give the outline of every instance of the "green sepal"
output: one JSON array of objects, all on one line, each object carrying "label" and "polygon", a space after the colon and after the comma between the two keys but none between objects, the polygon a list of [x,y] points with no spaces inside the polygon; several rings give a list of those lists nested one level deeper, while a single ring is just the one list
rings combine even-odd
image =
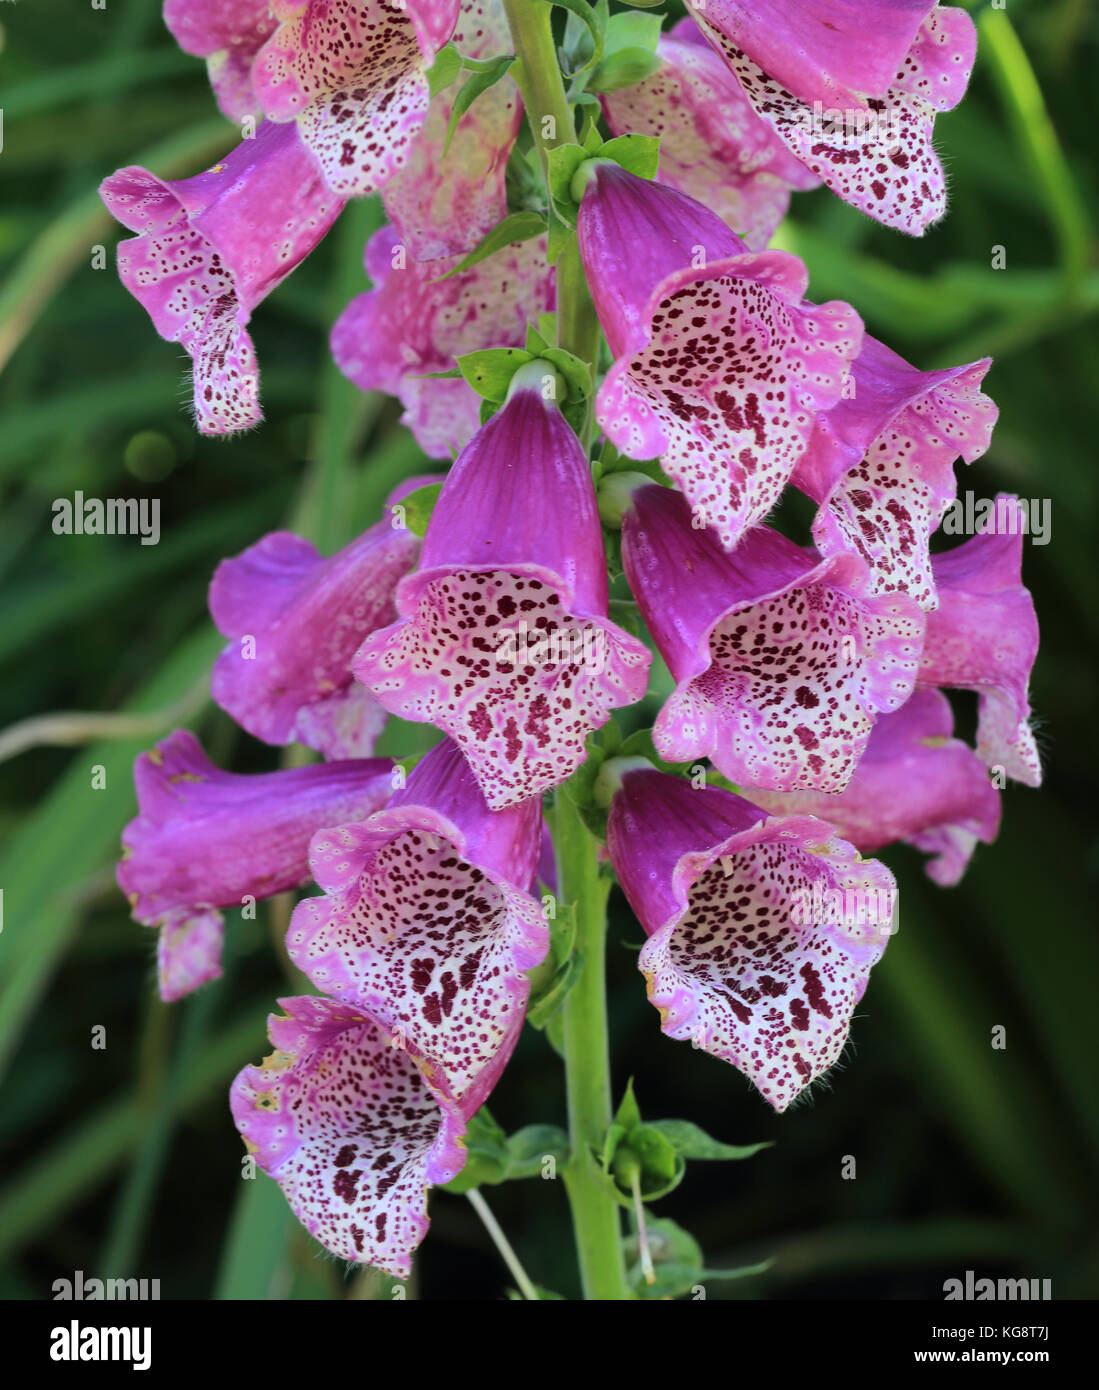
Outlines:
[{"label": "green sepal", "polygon": [[460,1194],[479,1186],[498,1185],[504,1182],[538,1176],[545,1156],[551,1155],[561,1163],[567,1162],[570,1152],[568,1136],[559,1126],[535,1125],[524,1127],[509,1138],[484,1106],[470,1120],[465,1139],[468,1156],[462,1171],[443,1188],[448,1192]]},{"label": "green sepal", "polygon": [[674,1298],[703,1285],[706,1280],[715,1281],[740,1279],[765,1272],[771,1265],[771,1260],[733,1270],[713,1270],[705,1266],[701,1248],[695,1238],[669,1219],[652,1219],[647,1222],[648,1241],[656,1278],[652,1285],[646,1283],[639,1260],[639,1243],[636,1236],[627,1240],[627,1258],[632,1261],[627,1275],[636,1297],[646,1300]]},{"label": "green sepal", "polygon": [[461,356],[456,359],[462,375],[475,392],[485,399],[498,405],[504,402],[512,378],[520,366],[535,359],[533,354],[517,347],[481,349]]},{"label": "green sepal", "polygon": [[397,505],[403,508],[404,519],[406,528],[421,539],[425,535],[435,505],[442,488],[442,483],[432,483],[419,488],[405,495]]},{"label": "green sepal", "polygon": [[598,152],[600,158],[611,159],[623,168],[641,178],[648,180],[654,179],[658,170],[660,137],[628,134],[608,140]]},{"label": "green sepal", "polygon": [[554,209],[563,222],[570,228],[575,227],[578,208],[572,197],[570,186],[577,169],[598,151],[590,151],[580,144],[564,143],[554,147],[547,153],[547,185]]}]

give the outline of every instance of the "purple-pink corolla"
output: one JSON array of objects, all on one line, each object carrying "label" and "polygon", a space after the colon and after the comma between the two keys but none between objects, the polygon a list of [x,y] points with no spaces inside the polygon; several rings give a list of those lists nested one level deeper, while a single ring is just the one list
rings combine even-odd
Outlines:
[{"label": "purple-pink corolla", "polygon": [[542,963],[549,946],[548,925],[541,904],[531,893],[542,847],[541,802],[534,797],[496,813],[490,810],[458,745],[448,738],[427,753],[386,807],[366,820],[317,832],[310,847],[310,870],[325,895],[302,900],[294,911],[286,941],[290,957],[318,990],[367,1013],[399,1040],[440,1093],[476,1107],[488,1095],[513,1048],[522,1026],[530,987],[527,971]]},{"label": "purple-pink corolla", "polygon": [[927,612],[938,607],[928,542],[957,493],[953,464],[960,455],[969,464],[985,453],[999,412],[981,387],[991,359],[935,371],[920,371],[868,334],[851,370],[851,393],[818,417],[814,433],[792,476],[792,483],[820,504],[812,533],[817,548],[826,556],[854,549],[872,569],[872,593],[907,593]]},{"label": "purple-pink corolla", "polygon": [[727,63],[754,109],[804,165],[845,201],[888,226],[919,236],[944,214],[946,199],[945,175],[932,144],[936,113],[952,109],[963,97],[976,53],[976,29],[963,9],[938,6],[935,0],[801,0],[796,6],[780,0],[686,0],[704,36]]},{"label": "purple-pink corolla", "polygon": [[493,811],[524,800],[564,781],[584,761],[586,736],[605,723],[613,709],[635,702],[644,694],[650,657],[644,645],[608,619],[608,584],[602,534],[588,462],[579,441],[554,404],[543,397],[543,380],[554,380],[550,364],[529,362],[513,380],[510,398],[467,445],[449,473],[428,525],[417,571],[400,582],[397,593],[398,622],[367,637],[353,663],[354,674],[392,714],[443,728],[466,754]]},{"label": "purple-pink corolla", "polygon": [[693,788],[689,782],[622,759],[607,824],[607,844],[617,877],[648,938],[638,961],[664,1032],[734,1064],[779,1113],[838,1060],[846,1040],[852,1014],[887,943],[897,892],[891,873],[876,860],[866,861],[824,821],[808,816],[776,816],[721,788]]},{"label": "purple-pink corolla", "polygon": [[295,123],[330,189],[346,198],[378,190],[402,168],[426,117],[430,100],[426,70],[454,32],[459,0],[271,0],[272,13],[281,22],[256,56],[251,79],[261,109],[270,120]]},{"label": "purple-pink corolla", "polygon": [[309,541],[290,532],[273,532],[238,556],[221,562],[210,586],[209,607],[220,633],[232,639],[214,666],[211,685],[213,697],[248,732],[269,743],[283,745],[298,741],[333,758],[369,756],[385,721],[385,711],[351,675],[350,661],[366,635],[395,618],[394,595],[398,581],[414,567],[420,541],[407,527],[397,505],[408,492],[435,479],[417,477],[402,484],[388,497],[381,520],[336,554],[323,558]]},{"label": "purple-pink corolla", "polygon": [[755,113],[740,84],[688,17],[659,39],[657,54],[661,63],[657,71],[636,85],[603,94],[601,101],[607,123],[614,136],[632,133],[660,137],[660,182],[703,202],[737,232],[750,250],[764,250],[786,213],[792,191],[816,188],[821,181],[790,153],[768,123]]},{"label": "purple-pink corolla", "polygon": [[232,121],[257,112],[258,105],[251,78],[251,70],[256,54],[277,26],[270,0],[165,0],[163,11],[165,24],[184,52],[206,59],[210,81],[220,109]]},{"label": "purple-pink corolla", "polygon": [[411,430],[424,452],[434,458],[453,457],[469,442],[479,427],[480,398],[463,378],[438,379],[429,374],[453,370],[457,356],[486,346],[522,346],[528,323],[554,308],[554,270],[546,264],[544,238],[513,245],[459,273],[443,278],[458,261],[417,261],[409,259],[398,231],[388,226],[379,229],[366,244],[364,262],[373,288],[352,300],[334,324],[331,335],[332,354],[340,370],[362,390],[380,390],[397,397],[404,407],[403,421]]},{"label": "purple-pink corolla", "polygon": [[681,494],[633,475],[615,475],[610,482],[633,488],[622,516],[622,555],[626,575],[648,628],[677,685],[661,710],[652,733],[659,753],[672,762],[707,757],[733,782],[779,790],[841,791],[855,772],[877,716],[898,709],[911,694],[919,666],[924,620],[917,606],[906,595],[873,595],[867,565],[850,550],[824,558],[763,525],[750,529],[732,554],[725,553],[713,532],[697,527]]},{"label": "purple-pink corolla", "polygon": [[193,361],[193,401],[197,427],[202,434],[225,434],[248,428],[261,421],[258,369],[247,324],[255,307],[317,246],[341,211],[345,202],[325,187],[293,128],[264,122],[220,163],[203,173],[183,180],[166,181],[135,165],[118,171],[102,183],[99,193],[111,214],[138,236],[118,244],[118,268],[123,284],[145,308],[161,338],[182,344]]},{"label": "purple-pink corolla", "polygon": [[802,261],[782,251],[752,252],[712,211],[682,193],[639,178],[607,160],[595,160],[578,171],[584,185],[578,219],[579,248],[599,318],[615,360],[597,395],[596,416],[608,439],[631,459],[661,458],[663,468],[729,549],[772,509],[809,442],[818,414],[837,403],[862,340],[863,324],[850,305],[837,301],[815,306],[804,299],[808,276]]},{"label": "purple-pink corolla", "polygon": [[137,759],[134,770],[139,812],[123,832],[123,856],[116,875],[138,922],[158,928],[158,974],[161,997],[173,1001],[219,975],[224,922],[220,909],[239,906],[301,885],[309,876],[308,847],[313,832],[327,825],[361,819],[380,807],[393,791],[393,765],[390,759],[348,760],[261,774],[233,774],[213,766],[193,735],[181,729]]}]

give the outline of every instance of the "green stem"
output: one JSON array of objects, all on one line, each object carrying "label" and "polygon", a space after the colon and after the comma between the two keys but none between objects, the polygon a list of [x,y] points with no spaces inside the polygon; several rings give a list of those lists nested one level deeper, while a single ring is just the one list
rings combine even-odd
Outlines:
[{"label": "green stem", "polygon": [[596,1154],[600,1151],[611,1120],[611,1091],[605,979],[605,917],[606,883],[600,880],[595,843],[566,793],[562,789],[556,793],[554,835],[561,901],[574,906],[576,917],[575,950],[584,958],[581,971],[566,1000],[563,1012],[563,1042],[572,1154],[564,1177],[572,1211],[584,1296],[589,1300],[622,1301],[628,1298],[618,1206],[605,1187]]}]

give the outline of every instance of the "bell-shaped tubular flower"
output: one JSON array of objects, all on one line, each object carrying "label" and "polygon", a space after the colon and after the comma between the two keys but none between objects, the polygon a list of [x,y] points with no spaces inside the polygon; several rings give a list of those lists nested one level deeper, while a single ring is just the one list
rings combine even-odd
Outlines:
[{"label": "bell-shaped tubular flower", "polygon": [[778,793],[758,788],[744,788],[746,797],[774,815],[816,815],[828,821],[862,853],[871,853],[900,840],[933,856],[924,866],[929,877],[942,888],[959,883],[978,842],[991,843],[999,832],[1000,798],[981,759],[962,741],[953,737],[953,715],[948,701],[938,690],[918,689],[898,712],[879,718],[852,779],[840,794],[810,792]]},{"label": "bell-shaped tubular flower", "polygon": [[138,815],[122,832],[123,854],[116,876],[138,922],[158,928],[158,973],[161,998],[173,1001],[219,975],[223,927],[221,908],[242,906],[296,887],[309,880],[309,838],[322,827],[366,817],[383,805],[394,789],[391,759],[348,760],[261,774],[230,774],[211,764],[193,734],[179,729],[135,762]]},{"label": "bell-shaped tubular flower", "polygon": [[294,129],[265,122],[214,168],[186,180],[166,181],[135,165],[118,171],[103,182],[99,194],[112,216],[138,235],[118,244],[118,265],[121,281],[148,312],[160,337],[183,345],[193,362],[193,403],[197,427],[202,434],[219,435],[250,428],[261,420],[258,370],[247,324],[255,307],[317,246],[345,204],[325,187]]},{"label": "bell-shaped tubular flower", "polygon": [[211,84],[220,109],[232,121],[258,111],[258,105],[251,81],[251,67],[256,54],[276,27],[270,0],[164,0],[164,22],[184,52],[206,59]]},{"label": "bell-shaped tubular flower", "polygon": [[585,738],[609,719],[611,710],[637,701],[645,692],[650,655],[645,645],[609,621],[606,561],[589,465],[578,440],[539,383],[553,378],[548,362],[526,363],[513,382],[510,399],[473,438],[449,472],[428,526],[417,571],[401,582],[396,595],[400,621],[367,637],[353,663],[354,673],[389,711],[409,720],[437,724],[458,743],[473,768],[489,806],[496,811],[565,781],[585,758]]},{"label": "bell-shaped tubular flower", "polygon": [[281,22],[259,52],[252,69],[252,82],[261,108],[271,121],[295,122],[330,188],[346,198],[378,190],[404,166],[413,142],[423,126],[429,104],[428,68],[454,31],[460,0],[272,0],[272,11]]},{"label": "bell-shaped tubular flower", "polygon": [[[446,146],[454,106],[462,86],[460,79],[432,98],[423,128],[410,147],[405,165],[384,187],[383,199],[388,217],[413,259],[424,261],[463,255],[473,249],[488,231],[507,216],[506,168],[523,117],[517,88],[512,77],[505,75],[480,96],[462,115]],[[452,41],[465,58],[481,61],[512,52],[513,47],[501,0],[463,0]]]},{"label": "bell-shaped tubular flower", "polygon": [[384,724],[386,713],[351,676],[350,661],[366,635],[394,619],[396,583],[414,567],[420,540],[406,527],[397,504],[408,491],[437,479],[419,478],[406,481],[389,496],[382,519],[335,555],[322,558],[311,542],[290,532],[273,532],[238,556],[221,562],[210,586],[209,607],[219,631],[231,641],[215,664],[212,679],[212,696],[249,734],[281,746],[298,740],[334,759],[369,755]]},{"label": "bell-shaped tubular flower", "polygon": [[1039,634],[1033,599],[1021,581],[1022,541],[1027,527],[1017,498],[1000,493],[983,530],[953,550],[933,556],[933,572],[940,599],[939,610],[928,616],[926,638],[919,673],[920,684],[971,690],[979,693],[976,751],[989,767],[1034,788],[1042,783],[1041,759],[1030,723],[1029,678],[1038,653]]},{"label": "bell-shaped tubular flower", "polygon": [[326,998],[307,996],[279,1000],[285,1015],[270,1015],[267,1032],[275,1051],[258,1066],[246,1066],[231,1085],[230,1102],[235,1124],[259,1166],[278,1183],[300,1223],[331,1253],[347,1261],[373,1265],[400,1279],[409,1276],[411,1255],[428,1230],[427,1193],[429,1186],[448,1182],[462,1169],[466,1155],[463,1138],[469,1112],[440,1096],[413,1061],[378,1022],[352,1007]]},{"label": "bell-shaped tubular flower", "polygon": [[638,962],[665,1031],[735,1065],[779,1113],[838,1060],[871,969],[883,952],[895,912],[896,888],[891,873],[876,860],[865,861],[824,822],[808,816],[773,817],[740,797],[716,788],[695,788],[687,781],[621,760],[608,820],[607,843],[618,879],[648,938]]},{"label": "bell-shaped tubular flower", "polygon": [[808,274],[801,260],[782,251],[750,252],[713,212],[686,195],[640,178],[603,159],[580,166],[574,188],[584,181],[578,221],[579,248],[599,317],[615,360],[599,391],[596,414],[607,438],[632,459],[661,458],[663,467],[730,549],[773,508],[811,437],[817,415],[840,400],[845,377],[862,341],[862,322],[850,306],[837,300],[817,307],[804,300]]},{"label": "bell-shaped tubular flower", "polygon": [[453,276],[442,278],[455,261],[418,262],[410,259],[398,231],[388,226],[379,229],[365,245],[365,271],[375,287],[352,300],[333,326],[330,346],[338,368],[358,387],[397,396],[406,410],[402,418],[430,458],[453,458],[478,430],[481,400],[464,379],[432,379],[429,374],[454,369],[457,356],[491,346],[523,346],[528,323],[554,308],[554,270],[545,263],[545,241],[541,238],[513,245]]},{"label": "bell-shaped tubular flower", "polygon": [[705,203],[739,234],[751,250],[763,250],[788,210],[791,190],[816,188],[820,182],[786,147],[767,122],[756,115],[741,86],[692,21],[686,17],[658,42],[659,70],[636,85],[603,94],[601,100],[608,125],[615,136],[634,133],[660,137],[660,181]]},{"label": "bell-shaped tubular flower", "polygon": [[900,708],[911,693],[919,665],[924,619],[916,605],[903,595],[873,596],[865,563],[850,551],[822,559],[767,527],[754,527],[730,556],[711,533],[694,527],[686,502],[674,491],[651,483],[637,487],[622,522],[622,554],[626,575],[647,626],[677,685],[655,722],[654,739],[660,754],[673,762],[707,756],[733,782],[779,790],[839,791],[850,781],[878,715]]},{"label": "bell-shaped tubular flower", "polygon": [[953,462],[960,456],[969,464],[986,452],[999,410],[980,388],[991,359],[935,371],[920,371],[867,334],[851,372],[852,393],[818,418],[815,432],[792,477],[792,482],[821,505],[813,527],[814,542],[823,555],[856,550],[871,568],[873,593],[905,592],[927,612],[938,606],[927,544],[957,493]]},{"label": "bell-shaped tubular flower", "polygon": [[933,0],[874,0],[870,3],[818,0],[792,5],[775,0],[748,5],[739,0],[688,0],[688,7],[704,35],[729,66],[758,115],[770,125],[795,156],[842,199],[883,224],[917,236],[942,217],[946,203],[946,178],[932,144],[936,113],[952,109],[963,97],[976,54],[976,27],[964,9],[937,6]]},{"label": "bell-shaped tubular flower", "polygon": [[475,1108],[490,1092],[521,1031],[530,987],[526,972],[543,961],[550,941],[542,906],[530,891],[541,851],[543,822],[537,797],[495,813],[489,810],[465,759],[452,740],[444,740],[424,757],[385,809],[362,822],[317,832],[311,847],[310,867],[325,896],[306,899],[296,907],[287,936],[289,956],[319,990],[374,1016],[418,1063],[436,1090]]}]

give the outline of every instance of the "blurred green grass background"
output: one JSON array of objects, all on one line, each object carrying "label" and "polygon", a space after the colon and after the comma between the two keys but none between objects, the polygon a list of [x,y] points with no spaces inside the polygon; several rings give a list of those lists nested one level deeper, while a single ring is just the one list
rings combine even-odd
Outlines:
[{"label": "blurred green grass background", "polygon": [[[239,734],[202,696],[217,641],[205,613],[205,588],[217,560],[289,521],[331,550],[369,523],[393,482],[425,464],[391,402],[355,392],[327,360],[326,327],[362,282],[360,247],[380,216],[371,200],[352,207],[314,257],[269,299],[254,319],[267,423],[232,443],[199,439],[186,417],[186,359],[158,339],[113,272],[114,228],[93,191],[113,168],[136,161],[175,176],[198,171],[232,146],[235,131],[216,116],[201,64],[176,50],[152,0],[112,0],[108,8],[3,5],[0,100],[4,115],[0,191],[0,728],[54,710],[137,713],[129,734],[71,748],[37,746],[0,764],[0,890],[0,1297],[40,1298],[71,1273],[161,1278],[162,1297],[385,1297],[369,1279],[352,1280],[297,1229],[271,1182],[244,1183],[225,1088],[237,1068],[265,1052],[263,1017],[285,985],[269,940],[289,907],[283,900],[253,924],[230,917],[226,978],[170,1009],[153,997],[153,935],[132,923],[112,880],[119,833],[132,812],[131,759],[173,722],[190,721],[216,759],[244,771],[274,767],[279,755]],[[1002,409],[991,451],[958,481],[981,497],[1001,489],[1052,500],[1052,543],[1025,547],[1024,578],[1035,594],[1044,639],[1032,689],[1049,773],[1044,790],[1008,789],[999,844],[980,850],[962,886],[944,894],[927,884],[914,851],[886,852],[902,883],[902,924],[860,1008],[845,1064],[809,1102],[776,1119],[733,1071],[663,1038],[635,967],[639,929],[615,895],[610,974],[617,1086],[633,1074],[646,1116],[683,1115],[732,1143],[772,1138],[776,1146],[744,1165],[698,1165],[659,1210],[695,1232],[716,1268],[775,1256],[769,1274],[710,1292],[710,1298],[941,1298],[943,1280],[965,1272],[1052,1278],[1054,1297],[1093,1297],[1099,1287],[1099,1112],[1094,1029],[1099,971],[1095,902],[1095,528],[1099,281],[1095,253],[1099,46],[1093,0],[1012,0],[1007,10],[972,4],[982,42],[970,96],[937,126],[953,194],[948,219],[919,243],[873,225],[822,192],[798,197],[781,242],[808,259],[815,297],[852,300],[872,331],[923,368],[995,354],[986,387]],[[425,1298],[498,1298],[507,1279],[465,1199],[437,1193],[413,1289]],[[488,1198],[536,1282],[575,1293],[564,1195],[557,1183],[490,1189]],[[51,503],[75,493],[160,498],[162,541],[53,535]],[[492,1104],[505,1126],[564,1119],[558,1063],[541,1035],[525,1036]],[[409,751],[408,730],[395,730],[388,751]],[[92,269],[94,246],[107,247],[107,270]],[[994,1026],[1006,1027],[1007,1050],[991,1049]],[[845,1155],[857,1158],[857,1179],[840,1177]],[[92,790],[94,766],[106,768],[106,789]]]}]

